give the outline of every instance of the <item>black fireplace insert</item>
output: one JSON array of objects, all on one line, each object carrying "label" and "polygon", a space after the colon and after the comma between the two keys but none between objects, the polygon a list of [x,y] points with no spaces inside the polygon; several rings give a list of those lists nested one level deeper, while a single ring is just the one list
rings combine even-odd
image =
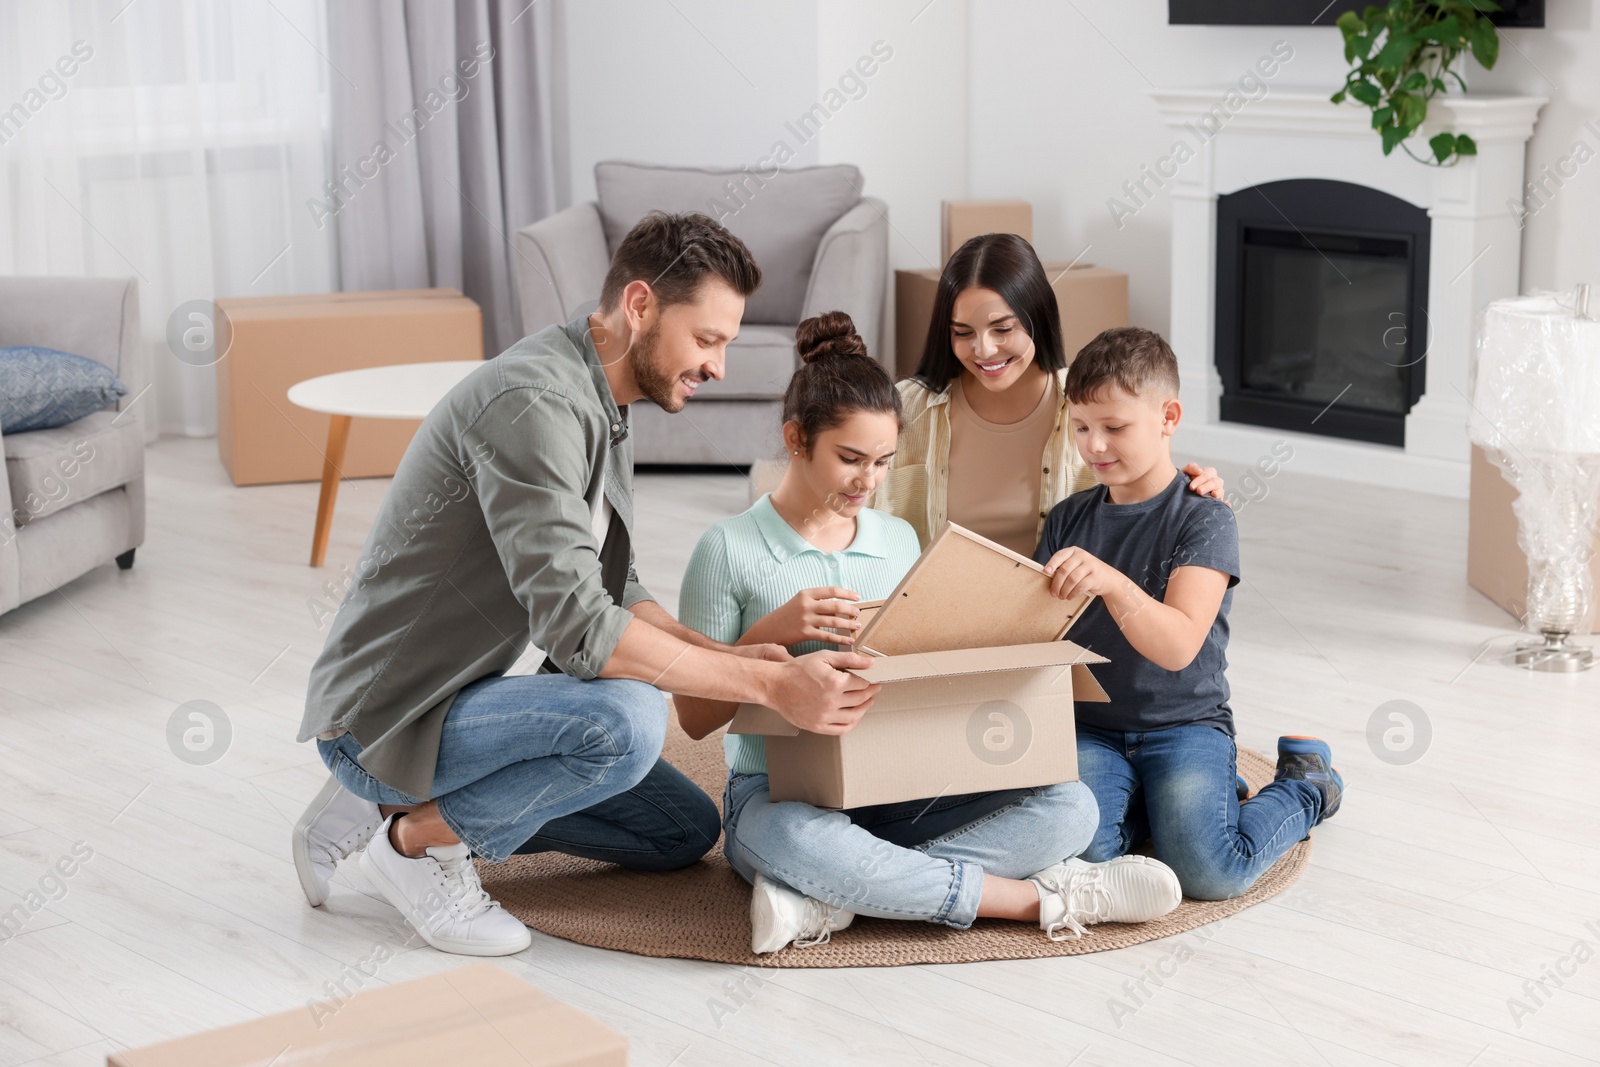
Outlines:
[{"label": "black fireplace insert", "polygon": [[1223,383],[1222,420],[1404,447],[1404,418],[1424,392],[1430,219],[1424,209],[1367,186],[1317,179],[1299,179],[1264,184],[1219,197],[1217,211],[1216,364]]}]

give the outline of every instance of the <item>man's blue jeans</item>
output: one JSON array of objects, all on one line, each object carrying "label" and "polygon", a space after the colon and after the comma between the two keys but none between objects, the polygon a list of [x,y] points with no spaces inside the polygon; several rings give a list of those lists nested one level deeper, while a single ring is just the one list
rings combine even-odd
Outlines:
[{"label": "man's blue jeans", "polygon": [[355,795],[385,805],[414,805],[433,798],[446,822],[475,855],[498,862],[512,854],[553,851],[614,862],[634,869],[667,870],[692,864],[714,845],[720,830],[717,806],[702,790],[660,757],[667,717],[664,694],[644,682],[616,679],[581,680],[558,674],[483,678],[460,690],[444,720],[431,798],[410,797],[376,780],[359,765],[361,747],[350,733],[317,745],[334,776]]},{"label": "man's blue jeans", "polygon": [[1142,733],[1103,730],[1078,723],[1079,778],[1091,788],[1099,805],[1100,828],[1082,858],[1099,863],[1127,853],[1150,838],[1156,857],[1174,870],[1188,898],[1219,901],[1242,895],[1285,851],[1306,837],[1321,811],[1321,795],[1313,785],[1299,780],[1274,781],[1241,806],[1236,797],[1236,745],[1232,738],[1212,726],[1195,724]]},{"label": "man's blue jeans", "polygon": [[939,923],[958,928],[969,928],[976,917],[985,873],[1021,880],[1077,854],[1088,844],[1098,823],[1093,795],[1077,782],[1037,787],[941,797],[835,811],[797,802],[772,802],[766,774],[730,775],[725,791],[725,854],[731,866],[751,883],[758,871],[808,897],[863,915]]}]

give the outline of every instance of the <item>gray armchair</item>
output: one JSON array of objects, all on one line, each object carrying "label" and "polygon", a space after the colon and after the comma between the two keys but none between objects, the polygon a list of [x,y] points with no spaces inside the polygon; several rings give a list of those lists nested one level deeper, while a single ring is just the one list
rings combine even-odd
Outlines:
[{"label": "gray armchair", "polygon": [[63,427],[1,436],[6,476],[0,483],[0,613],[45,594],[113,558],[124,570],[132,566],[135,548],[143,542],[145,525],[144,438],[140,417],[144,408],[132,408],[149,379],[140,339],[137,283],[131,279],[56,277],[0,277],[0,346],[36,345],[58,349],[96,360],[114,370],[130,389],[115,408],[96,412]]},{"label": "gray armchair", "polygon": [[725,380],[703,385],[681,414],[672,416],[648,404],[635,405],[632,415],[636,463],[747,464],[781,453],[781,397],[795,367],[794,334],[799,321],[827,310],[847,311],[872,352],[890,369],[894,361],[882,342],[889,235],[885,204],[862,196],[860,171],[847,165],[790,169],[768,178],[750,170],[684,168],[606,161],[596,165],[597,201],[579,204],[519,231],[514,240],[523,333],[530,333],[594,310],[611,254],[630,227],[649,210],[700,211],[716,217],[748,244],[763,272],[763,286],[748,300],[739,338],[728,348]]}]

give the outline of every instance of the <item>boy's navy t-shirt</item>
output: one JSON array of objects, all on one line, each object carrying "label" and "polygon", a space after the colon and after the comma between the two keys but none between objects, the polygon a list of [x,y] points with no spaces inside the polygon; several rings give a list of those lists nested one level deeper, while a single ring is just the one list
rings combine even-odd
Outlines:
[{"label": "boy's navy t-shirt", "polygon": [[1228,590],[1202,647],[1192,663],[1178,672],[1169,671],[1142,656],[1129,643],[1097,596],[1068,633],[1067,638],[1111,660],[1090,668],[1110,698],[1110,702],[1076,702],[1076,720],[1101,729],[1134,732],[1153,731],[1184,724],[1203,723],[1235,735],[1224,670],[1232,589],[1239,579],[1237,527],[1232,509],[1222,501],[1187,490],[1188,477],[1180,471],[1166,489],[1146,501],[1124,505],[1112,504],[1104,485],[1076,493],[1054,506],[1033,559],[1042,564],[1061,548],[1080,547],[1124,574],[1157,601],[1163,601],[1171,571],[1184,566],[1206,567],[1229,574]]}]

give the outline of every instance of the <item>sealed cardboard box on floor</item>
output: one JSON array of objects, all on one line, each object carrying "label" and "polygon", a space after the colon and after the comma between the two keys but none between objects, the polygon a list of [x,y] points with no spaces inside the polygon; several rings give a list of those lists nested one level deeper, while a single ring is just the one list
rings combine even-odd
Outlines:
[{"label": "sealed cardboard box on floor", "polygon": [[[1526,617],[1529,570],[1526,557],[1518,542],[1518,522],[1513,508],[1518,493],[1480,447],[1473,445],[1471,457],[1467,576],[1470,584],[1520,621]],[[1596,620],[1600,618],[1600,551],[1590,561],[1596,603],[1591,603],[1587,624],[1578,626],[1577,633],[1597,632]]]},{"label": "sealed cardboard box on floor", "polygon": [[946,263],[959,247],[973,237],[989,233],[1015,233],[1031,243],[1032,239],[1032,204],[1025,200],[941,201],[941,266]]},{"label": "sealed cardboard box on floor", "polygon": [[[290,385],[325,374],[391,364],[483,359],[481,313],[477,305],[454,289],[383,291],[217,300],[219,348],[227,353],[216,365],[219,456],[236,486],[319,480],[330,416],[295,407],[285,396]],[[359,419],[353,427],[341,469],[345,477],[391,476],[420,423],[415,420]]]},{"label": "sealed cardboard box on floor", "polygon": [[849,732],[836,736],[800,731],[771,708],[742,703],[728,732],[764,735],[772,800],[801,801],[828,808],[848,808],[946,795],[1048,785],[1078,779],[1073,700],[1107,700],[1087,665],[1107,660],[1063,638],[1090,600],[1086,596],[1063,602],[1048,594],[1049,581],[1038,564],[955,524],[948,524],[887,599],[865,605],[855,648],[876,661],[858,676],[883,686],[872,707]]},{"label": "sealed cardboard box on floor", "polygon": [[149,1047],[119,1051],[107,1058],[108,1067],[354,1067],[436,1067],[447,1064],[470,1064],[474,1067],[626,1067],[627,1040],[590,1017],[551,998],[491,964],[476,964],[422,979],[360,991],[342,1001],[313,1002],[299,1009]]},{"label": "sealed cardboard box on floor", "polygon": [[[1044,262],[1043,267],[1055,293],[1061,320],[1064,351],[1069,360],[1089,341],[1107,328],[1128,325],[1128,276],[1123,272],[1086,265]],[[929,332],[940,271],[932,269],[895,271],[896,325],[896,345],[895,378],[901,379],[912,375],[920,362]]]}]

